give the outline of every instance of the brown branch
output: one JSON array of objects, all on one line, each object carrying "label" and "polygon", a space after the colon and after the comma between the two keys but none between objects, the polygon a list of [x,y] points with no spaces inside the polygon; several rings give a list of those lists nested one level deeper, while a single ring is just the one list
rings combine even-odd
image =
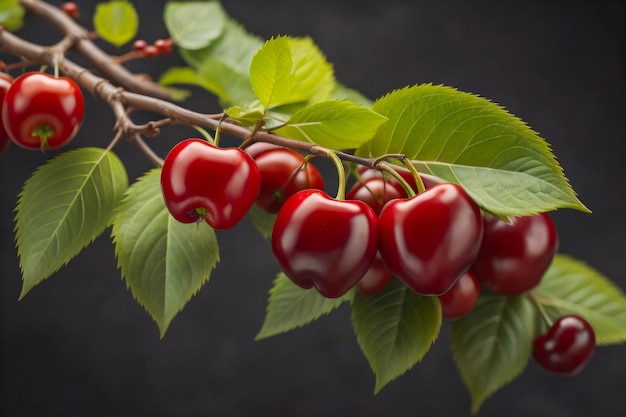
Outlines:
[{"label": "brown branch", "polygon": [[65,35],[75,40],[74,47],[77,53],[85,58],[107,78],[116,84],[122,86],[127,90],[171,101],[172,97],[167,89],[142,77],[137,76],[122,66],[117,64],[116,60],[104,52],[93,43],[87,30],[78,24],[61,10],[40,0],[20,0],[20,3],[32,13],[39,16],[49,22]]}]

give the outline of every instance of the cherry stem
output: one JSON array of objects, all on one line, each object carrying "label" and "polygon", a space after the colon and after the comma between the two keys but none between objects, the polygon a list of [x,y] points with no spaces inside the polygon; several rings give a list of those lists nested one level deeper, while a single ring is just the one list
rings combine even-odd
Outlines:
[{"label": "cherry stem", "polygon": [[543,320],[548,327],[551,327],[553,323],[552,318],[551,320],[549,316],[547,313],[544,308],[544,303],[542,302],[542,298],[536,296],[531,293],[530,292],[527,296],[527,297],[533,304],[537,309],[542,317]]},{"label": "cherry stem", "polygon": [[209,132],[205,129],[197,125],[193,125],[192,127],[200,133],[206,141],[216,146],[215,140]]},{"label": "cherry stem", "polygon": [[[337,194],[335,198],[337,200],[345,200],[346,181],[345,168],[340,158],[335,151],[330,150],[323,148],[326,152],[325,156],[331,159],[335,166],[337,171],[338,177],[338,189]],[[314,152],[311,153],[315,154]]]},{"label": "cherry stem", "polygon": [[425,190],[425,186],[423,181],[419,173],[415,167],[409,159],[405,157],[405,158],[402,159],[402,162],[406,168],[410,171],[413,177],[417,187],[417,190],[418,194],[424,192]]}]

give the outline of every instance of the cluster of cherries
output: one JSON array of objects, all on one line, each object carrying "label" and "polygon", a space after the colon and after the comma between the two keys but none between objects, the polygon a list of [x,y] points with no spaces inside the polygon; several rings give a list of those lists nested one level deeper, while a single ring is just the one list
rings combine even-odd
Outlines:
[{"label": "cluster of cherries", "polygon": [[84,99],[80,88],[71,78],[61,76],[57,77],[43,72],[27,72],[15,79],[6,73],[0,73],[0,100],[1,106],[0,141],[0,153],[5,153],[12,142],[23,148],[42,151],[61,148],[69,143],[75,136],[79,129],[83,119],[84,111]]},{"label": "cluster of cherries", "polygon": [[154,57],[160,55],[172,54],[173,40],[170,38],[167,39],[159,39],[155,40],[152,44],[148,44],[144,39],[140,39],[136,40],[133,44],[133,51],[143,57],[148,58]]},{"label": "cluster of cherries", "polygon": [[[216,147],[204,140],[195,138],[181,141],[167,155],[162,169],[161,184],[166,206],[175,219],[184,223],[205,222],[215,229],[227,229],[235,226],[255,203],[268,213],[277,213],[271,237],[272,249],[280,269],[297,285],[305,289],[314,288],[323,296],[333,298],[342,296],[355,286],[364,294],[375,295],[382,291],[394,275],[418,294],[439,297],[443,316],[452,319],[465,315],[473,308],[482,286],[492,292],[511,296],[525,293],[537,285],[553,259],[558,243],[557,233],[549,216],[545,213],[515,218],[506,222],[483,212],[458,184],[436,182],[430,177],[420,178],[426,187],[424,191],[408,198],[406,183],[416,192],[418,188],[414,177],[408,170],[397,168],[406,185],[376,169],[358,168],[359,179],[346,194],[346,199],[334,199],[324,192],[324,181],[318,169],[299,153],[290,149],[266,143],[256,143],[244,149]],[[561,318],[535,340],[533,356],[544,369],[560,374],[575,374],[586,364],[595,349],[595,334],[588,322],[579,316],[571,315]]]}]

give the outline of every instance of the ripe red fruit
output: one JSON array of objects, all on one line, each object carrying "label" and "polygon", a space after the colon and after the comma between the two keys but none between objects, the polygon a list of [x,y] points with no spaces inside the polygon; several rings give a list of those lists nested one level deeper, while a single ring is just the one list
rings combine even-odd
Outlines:
[{"label": "ripe red fruit", "polygon": [[480,285],[475,273],[471,269],[461,276],[461,277],[446,293],[439,296],[439,300],[441,305],[443,317],[449,319],[459,318],[469,313],[477,301],[480,291]]},{"label": "ripe red fruit", "polygon": [[78,5],[74,2],[66,2],[62,4],[62,10],[69,16],[74,20],[78,20],[80,17],[80,11]]},{"label": "ripe red fruit", "polygon": [[521,294],[535,287],[539,282],[552,261],[558,245],[558,239],[556,230],[552,221],[547,213],[515,218],[509,224],[489,215],[484,215],[484,234],[479,255],[473,268],[484,285],[494,292],[507,295],[514,295]]},{"label": "ripe red fruit", "polygon": [[167,155],[161,173],[161,186],[165,203],[172,216],[181,223],[191,223],[204,219],[214,229],[227,229],[236,225],[244,216],[254,203],[260,189],[260,173],[254,161],[244,152],[236,148],[218,148],[201,139],[191,138],[178,143]]},{"label": "ripe red fruit", "polygon": [[144,51],[147,46],[147,42],[143,39],[139,39],[133,42],[133,50],[137,52],[141,52]]},{"label": "ripe red fruit", "polygon": [[282,271],[297,285],[303,288],[316,288],[324,297],[335,298],[341,296],[351,289],[363,276],[370,267],[377,253],[378,236],[376,215],[369,206],[360,201],[334,200],[322,191],[310,189],[298,192],[288,199],[279,212],[274,225],[271,240],[273,252]]},{"label": "ripe red fruit", "polygon": [[153,45],[158,49],[159,54],[171,54],[172,50],[173,42],[174,41],[170,38],[166,39],[157,39],[154,43]]},{"label": "ripe red fruit", "polygon": [[[256,202],[259,207],[269,213],[277,213],[288,198],[299,191],[307,189],[318,189],[323,190],[324,186],[323,177],[315,166],[308,162],[303,166],[304,158],[299,153],[287,148],[272,145],[268,147],[261,143],[250,145],[246,152],[253,155],[261,175],[261,187]],[[263,148],[260,153],[254,148]]]},{"label": "ripe red fruit", "polygon": [[448,183],[435,186],[412,198],[392,200],[385,205],[379,217],[380,252],[389,269],[409,287],[419,294],[428,295],[440,295],[446,293],[454,284],[472,265],[478,254],[483,227],[479,208],[459,185]]},{"label": "ripe red fruit", "polygon": [[[0,73],[0,106],[3,101],[5,95],[11,85],[13,78],[8,75],[4,73]],[[10,145],[11,141],[3,123],[2,123],[0,119],[0,154],[5,153],[8,149]]]},{"label": "ripe red fruit", "polygon": [[379,252],[377,254],[372,264],[363,277],[357,282],[357,287],[361,293],[368,295],[375,295],[383,291],[391,280],[392,274],[384,262]]},{"label": "ripe red fruit", "polygon": [[381,176],[369,178],[363,182],[359,182],[355,183],[346,195],[346,199],[363,201],[367,204],[379,215],[385,203],[391,200],[401,198],[406,198],[407,194],[401,185],[396,181],[391,179],[387,180]]},{"label": "ripe red fruit", "polygon": [[158,48],[154,45],[146,45],[144,49],[141,51],[143,56],[147,58],[151,58],[159,55],[160,53]]},{"label": "ripe red fruit", "polygon": [[550,327],[547,333],[537,336],[533,345],[533,356],[536,362],[544,369],[552,373],[567,376],[571,376],[579,373],[591,357],[595,349],[595,332],[588,322],[580,316],[574,315],[568,315],[560,318]]},{"label": "ripe red fruit", "polygon": [[84,110],[84,101],[82,93],[78,86],[72,79],[65,77],[55,77],[46,73],[30,72],[18,77],[7,91],[3,101],[2,112],[3,125],[13,142],[24,148],[41,150],[56,149],[66,145],[72,140],[78,131],[83,118]]}]

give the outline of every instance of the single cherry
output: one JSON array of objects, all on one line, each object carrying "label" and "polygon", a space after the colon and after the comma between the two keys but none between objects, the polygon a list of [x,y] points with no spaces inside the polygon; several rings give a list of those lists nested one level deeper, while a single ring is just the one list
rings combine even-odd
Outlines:
[{"label": "single cherry", "polygon": [[261,175],[261,187],[256,202],[259,207],[269,213],[277,213],[288,198],[299,191],[307,189],[324,189],[324,181],[322,175],[314,165],[305,161],[302,155],[290,149],[269,144],[257,143],[245,149],[249,155],[253,155]]},{"label": "single cherry", "polygon": [[148,45],[146,41],[143,39],[138,39],[134,41],[133,46],[133,50],[137,52],[141,52],[145,50],[145,49]]},{"label": "single cherry", "polygon": [[287,200],[279,212],[274,225],[271,240],[273,253],[282,271],[297,285],[303,288],[316,288],[319,293],[326,297],[335,298],[343,295],[359,281],[370,267],[376,256],[378,239],[377,217],[373,210],[362,201],[334,200],[321,190],[308,189],[296,193]]},{"label": "single cherry", "polygon": [[489,215],[484,215],[484,234],[479,255],[473,268],[483,284],[493,292],[508,295],[514,295],[521,294],[533,288],[538,284],[551,263],[558,246],[558,239],[555,227],[547,212],[536,215],[513,218],[509,224]]},{"label": "single cherry", "polygon": [[64,2],[62,5],[62,10],[70,17],[74,20],[77,21],[80,17],[80,11],[78,6],[77,3],[73,2]]},{"label": "single cherry", "polygon": [[2,107],[2,119],[4,127],[13,142],[24,148],[41,150],[56,149],[66,145],[73,139],[80,127],[84,112],[84,101],[82,93],[78,86],[72,79],[65,77],[56,77],[49,74],[38,72],[28,72],[15,79],[6,93]]},{"label": "single cherry", "polygon": [[434,186],[413,198],[392,200],[385,205],[379,217],[379,231],[380,235],[379,250],[389,269],[410,288],[422,295],[440,295],[446,293],[463,274],[470,268],[477,256],[483,231],[480,210],[459,184],[447,183]]},{"label": "single cherry", "polygon": [[480,291],[480,285],[475,273],[471,269],[461,276],[461,277],[446,293],[439,296],[439,300],[441,304],[442,312],[442,317],[449,319],[459,318],[469,313],[477,301]]},{"label": "single cherry", "polygon": [[161,54],[171,54],[172,50],[173,42],[174,41],[170,38],[166,39],[157,39],[153,44],[157,49],[160,55]]},{"label": "single cherry", "polygon": [[376,256],[370,267],[362,278],[357,282],[357,287],[361,293],[368,295],[375,295],[383,291],[391,280],[393,275],[384,262],[379,252]]},{"label": "single cherry", "polygon": [[558,319],[549,329],[547,333],[537,336],[533,345],[533,356],[536,362],[544,369],[552,373],[567,376],[571,376],[580,372],[591,357],[595,349],[595,332],[589,323],[582,317],[575,315],[567,315]]},{"label": "single cherry", "polygon": [[201,139],[193,138],[178,143],[166,156],[161,173],[161,183],[164,200],[169,211],[176,220],[183,223],[192,223],[203,219],[214,229],[228,229],[234,226],[243,218],[255,201],[260,188],[260,173],[253,159],[238,148],[218,148]]}]

